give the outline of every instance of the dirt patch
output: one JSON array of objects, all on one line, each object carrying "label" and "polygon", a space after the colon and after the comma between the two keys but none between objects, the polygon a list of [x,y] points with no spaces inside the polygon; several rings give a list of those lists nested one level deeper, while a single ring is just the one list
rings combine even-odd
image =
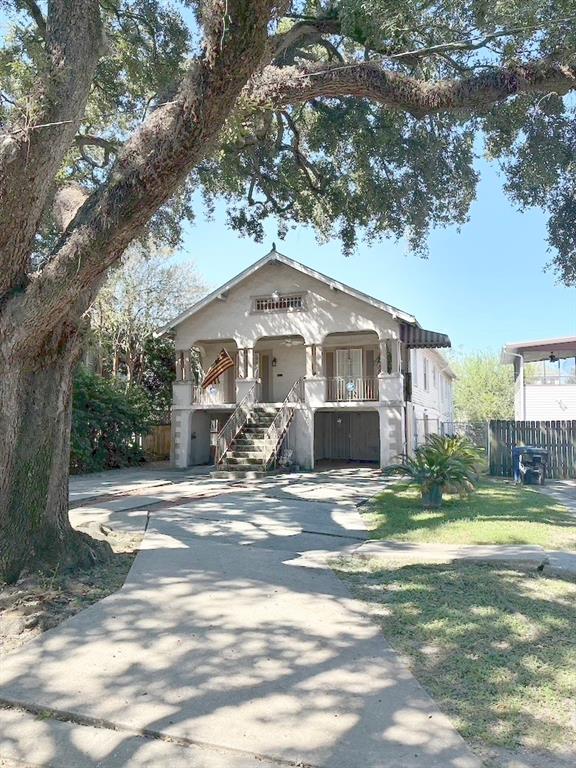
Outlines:
[{"label": "dirt patch", "polygon": [[61,573],[25,574],[13,585],[0,585],[0,658],[70,617],[121,588],[136,555],[143,534],[119,533],[102,527],[102,536],[111,544],[114,554],[110,562],[70,573]]}]

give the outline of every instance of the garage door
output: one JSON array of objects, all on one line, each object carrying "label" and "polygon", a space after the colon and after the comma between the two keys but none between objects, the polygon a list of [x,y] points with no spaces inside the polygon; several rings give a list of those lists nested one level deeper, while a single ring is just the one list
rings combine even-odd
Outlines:
[{"label": "garage door", "polygon": [[380,453],[379,436],[379,416],[377,412],[366,412],[345,413],[339,412],[320,412],[315,414],[315,429],[314,433],[315,449],[315,460],[370,461],[379,462]]}]

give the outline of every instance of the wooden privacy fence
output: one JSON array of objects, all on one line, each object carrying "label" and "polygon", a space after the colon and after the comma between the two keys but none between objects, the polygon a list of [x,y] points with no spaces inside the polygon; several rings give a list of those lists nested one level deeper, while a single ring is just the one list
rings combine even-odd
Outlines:
[{"label": "wooden privacy fence", "polygon": [[497,476],[513,476],[512,455],[512,448],[517,445],[528,445],[546,448],[549,452],[547,475],[552,478],[567,479],[576,477],[576,421],[499,421],[492,420],[489,427],[489,448],[490,474]]},{"label": "wooden privacy fence", "polygon": [[158,425],[153,427],[150,433],[144,436],[142,445],[146,458],[157,460],[170,459],[171,437],[171,426],[169,425]]}]

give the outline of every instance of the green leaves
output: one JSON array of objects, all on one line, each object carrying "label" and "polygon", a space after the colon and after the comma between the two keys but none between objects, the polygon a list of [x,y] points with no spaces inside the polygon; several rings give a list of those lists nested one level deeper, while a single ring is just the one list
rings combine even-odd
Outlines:
[{"label": "green leaves", "polygon": [[405,475],[409,480],[420,488],[423,498],[439,489],[438,499],[441,503],[441,491],[448,486],[451,490],[467,492],[473,489],[482,460],[481,454],[467,438],[456,436],[429,435],[425,444],[416,449],[413,456],[407,457],[399,464],[390,465],[383,470],[383,475]]},{"label": "green leaves", "polygon": [[[446,115],[419,121],[409,115],[351,98],[317,102],[277,115],[268,132],[253,145],[240,151],[231,143],[223,148],[219,156],[201,168],[198,178],[206,195],[212,202],[222,194],[230,201],[229,222],[232,228],[261,239],[264,221],[274,216],[282,227],[312,224],[321,238],[339,237],[346,254],[352,253],[360,239],[371,242],[387,237],[406,238],[411,251],[424,256],[427,251],[426,241],[429,224],[446,225],[464,221],[475,192],[477,175],[473,167],[473,133],[456,118]],[[277,141],[279,132],[282,136],[280,149]]]},{"label": "green leaves", "polygon": [[513,366],[502,364],[496,355],[477,353],[455,360],[452,364],[457,377],[454,386],[454,395],[456,415],[457,420],[471,422],[485,422],[491,419],[511,419],[514,414],[514,381]]},{"label": "green leaves", "polygon": [[71,471],[76,472],[95,471],[131,465],[143,460],[143,454],[138,438],[148,432],[152,422],[148,398],[139,387],[133,386],[127,390],[117,380],[107,380],[81,367],[77,372],[74,383],[71,446]]}]

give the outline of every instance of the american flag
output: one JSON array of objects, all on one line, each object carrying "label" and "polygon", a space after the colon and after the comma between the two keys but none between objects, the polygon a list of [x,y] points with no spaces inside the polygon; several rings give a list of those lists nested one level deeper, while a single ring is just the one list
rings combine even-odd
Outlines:
[{"label": "american flag", "polygon": [[207,389],[211,384],[218,382],[219,378],[225,371],[234,366],[234,362],[232,358],[225,349],[222,349],[220,353],[206,373],[200,387]]}]

